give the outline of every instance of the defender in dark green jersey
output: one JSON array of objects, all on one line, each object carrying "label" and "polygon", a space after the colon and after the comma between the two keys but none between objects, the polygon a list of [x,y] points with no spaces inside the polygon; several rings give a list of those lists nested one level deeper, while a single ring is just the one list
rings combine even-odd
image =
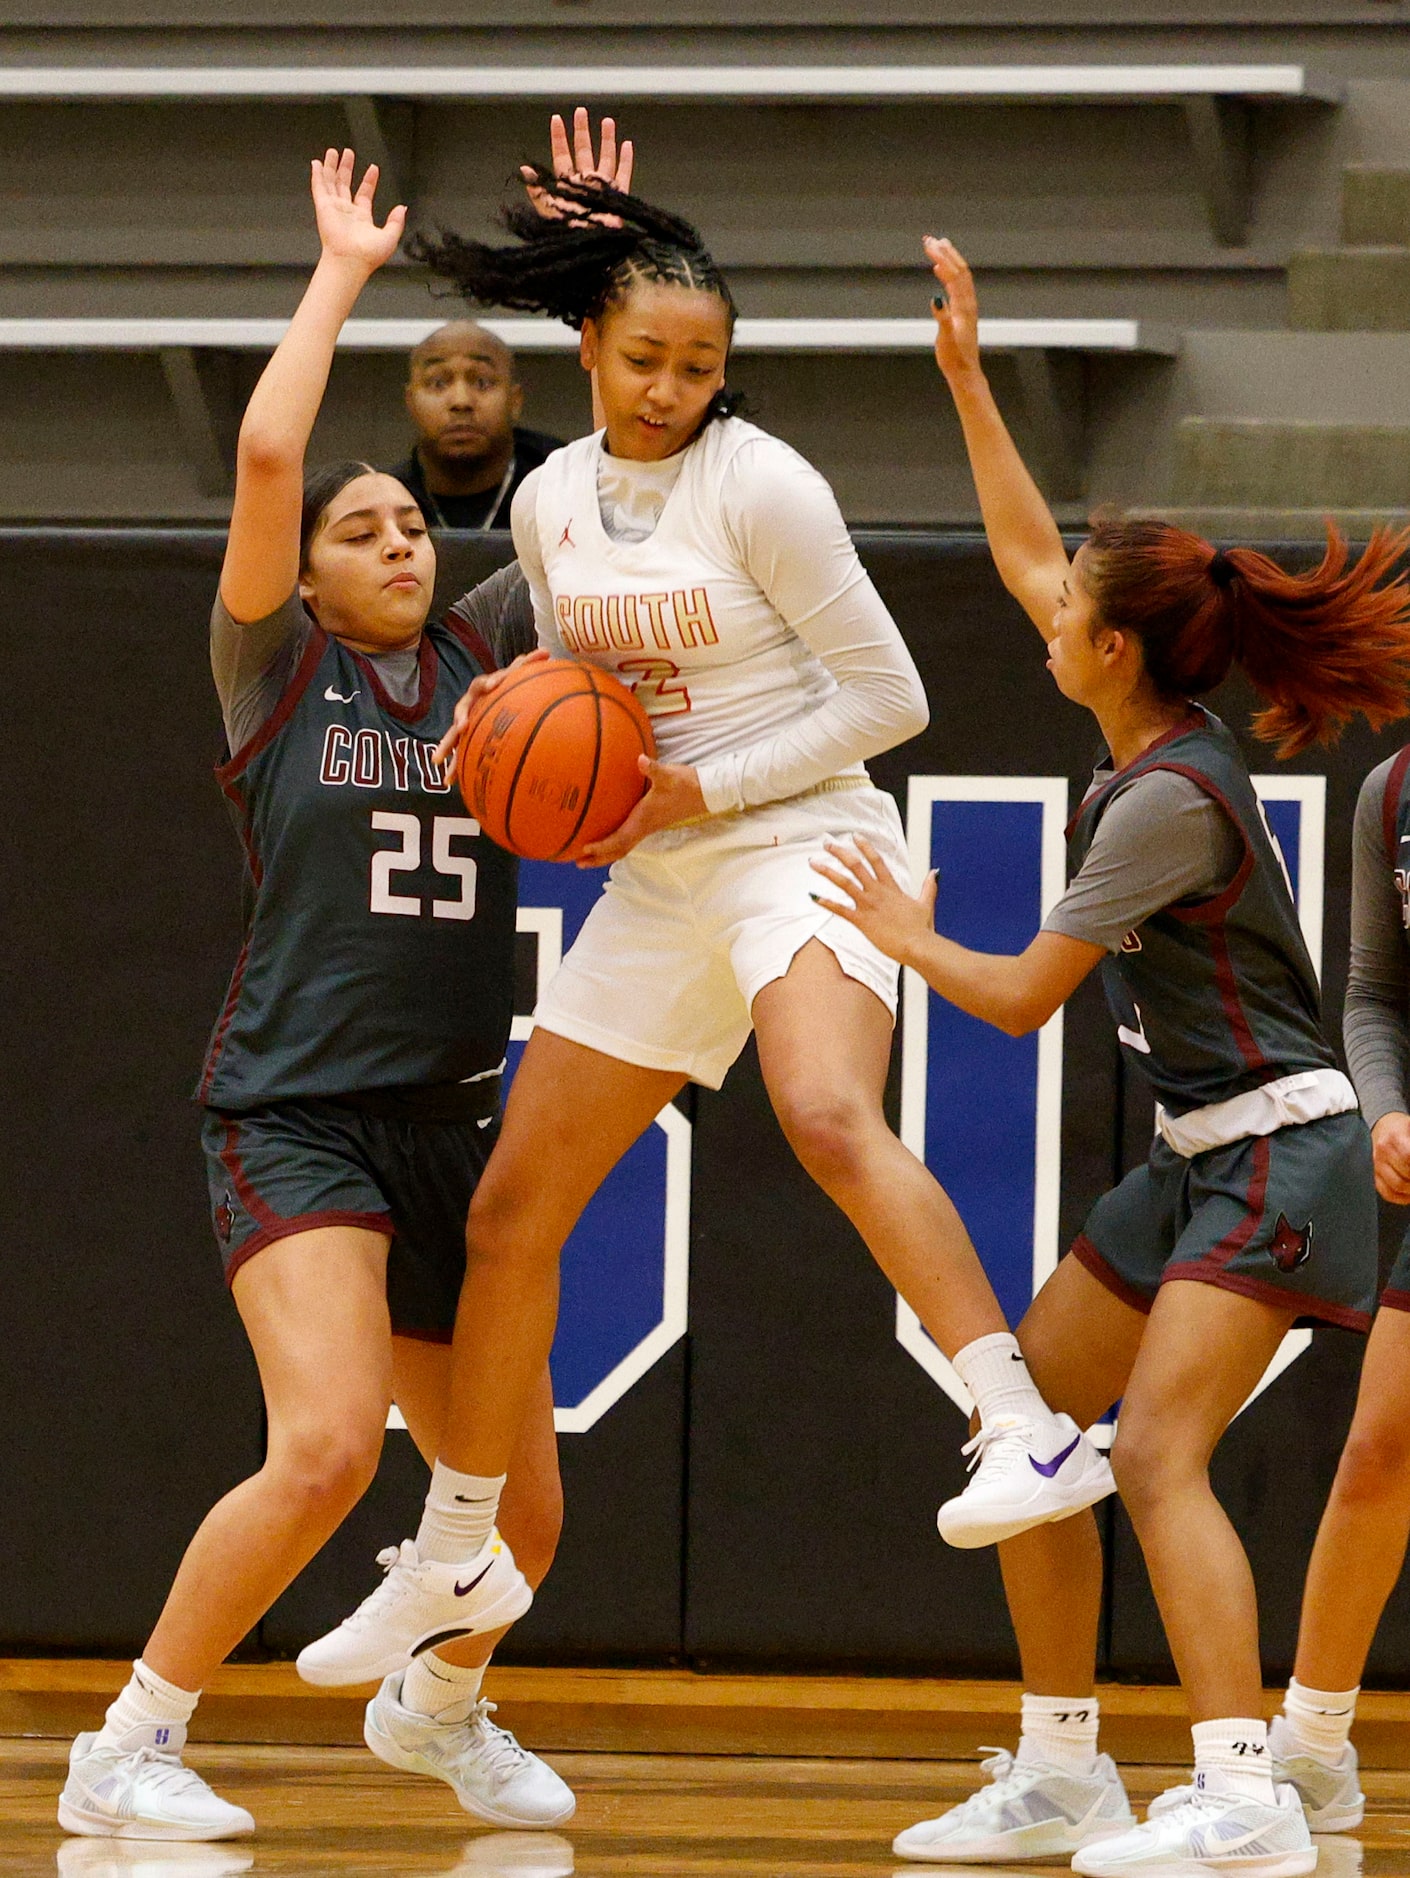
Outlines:
[{"label": "defender in dark green jersey", "polygon": [[1081,1239],[1036,1297],[1018,1336],[1043,1393],[1084,1427],[1122,1401],[1111,1462],[1139,1538],[1194,1722],[1195,1778],[1135,1825],[1114,1765],[1098,1753],[1094,1674],[1103,1559],[1091,1513],[1029,1532],[999,1548],[1026,1677],[1021,1751],[967,1804],[899,1835],[897,1854],[937,1862],[1073,1855],[1074,1870],[1100,1878],[1193,1864],[1298,1876],[1317,1862],[1301,1800],[1276,1767],[1262,1718],[1256,1603],[1246,1556],[1208,1481],[1209,1456],[1294,1325],[1305,1319],[1366,1328],[1375,1288],[1376,1224],[1369,1135],[1319,1021],[1318,990],[1283,867],[1234,738],[1192,699],[1220,683],[1236,659],[1269,703],[1255,727],[1285,754],[1334,735],[1355,711],[1378,723],[1405,713],[1410,692],[1410,593],[1404,580],[1383,588],[1400,544],[1380,538],[1353,569],[1338,538],[1314,573],[1293,577],[1253,550],[1218,552],[1194,535],[1158,522],[1099,520],[1071,565],[1054,522],[1007,434],[980,367],[973,280],[951,244],[926,243],[947,300],[936,300],[937,357],[956,401],[999,574],[1048,642],[1048,664],[1062,693],[1094,711],[1109,751],[1069,831],[1076,878],[1020,957],[980,956],[933,932],[934,878],[919,901],[902,892],[875,853],[834,848],[822,871],[848,898],[829,904],[962,1009],[1017,1036],[1042,1026],[1100,961],[1126,1059],[1154,1085],[1159,1127],[1149,1158],[1096,1206]]},{"label": "defender in dark green jersey", "polygon": [[[1410,1241],[1408,1232],[1390,1272],[1366,1351],[1352,1423],[1309,1563],[1293,1675],[1274,1729],[1315,1825],[1321,1831],[1355,1830],[1365,1813],[1356,1752],[1350,1739],[1362,1675],[1383,1611],[1404,1569],[1410,1518]],[[1410,1206],[1410,780],[1409,745],[1371,771],[1358,798],[1353,835],[1351,958],[1344,1021],[1348,1059],[1363,1115],[1371,1128],[1377,1191],[1391,1205]]]},{"label": "defender in dark green jersey", "polygon": [[[241,429],[233,517],[212,628],[212,660],[233,755],[218,774],[241,825],[252,890],[252,919],[200,1080],[214,1224],[262,1379],[268,1427],[265,1465],[213,1508],[191,1543],[153,1635],[100,1732],[77,1738],[58,1815],[67,1831],[98,1836],[207,1840],[253,1831],[252,1816],[216,1796],[179,1758],[201,1687],[337,1527],[373,1478],[393,1401],[423,1453],[434,1457],[444,1415],[468,1203],[489,1151],[511,1018],[516,884],[513,860],[483,838],[433,758],[457,701],[475,677],[533,643],[521,579],[507,571],[429,625],[436,559],[419,507],[397,479],[352,462],[304,480],[304,457],[341,329],[368,278],[396,251],[406,211],[374,221],[375,166],[354,191],[353,153],[329,151],[311,173],[322,257],[289,329],[254,391]],[[469,1812],[497,1826],[549,1827],[571,1816],[574,1797],[557,1775],[491,1722],[479,1685],[494,1641],[526,1608],[553,1555],[561,1513],[551,1387],[546,1370],[501,1503],[521,1571],[495,1535],[476,1566],[483,1616],[436,1639],[368,1705],[366,1739],[384,1761],[446,1781]],[[441,1517],[450,1530],[476,1510],[449,1503]],[[602,165],[611,177],[616,157],[605,135]]]}]

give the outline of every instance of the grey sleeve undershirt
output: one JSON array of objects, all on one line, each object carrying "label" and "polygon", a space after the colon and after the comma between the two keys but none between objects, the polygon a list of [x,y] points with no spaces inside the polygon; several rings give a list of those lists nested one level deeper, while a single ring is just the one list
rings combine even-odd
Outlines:
[{"label": "grey sleeve undershirt", "polygon": [[1120,791],[1102,816],[1087,857],[1065,893],[1044,921],[1042,929],[1059,932],[1117,953],[1126,934],[1155,912],[1184,899],[1213,897],[1231,882],[1242,861],[1244,850],[1240,833],[1212,797],[1190,779],[1172,771],[1151,770]]},{"label": "grey sleeve undershirt", "polygon": [[477,630],[488,644],[500,669],[506,667],[516,658],[535,649],[538,643],[535,627],[533,607],[527,580],[516,560],[499,570],[455,602],[449,613]]},{"label": "grey sleeve undershirt", "polygon": [[210,654],[212,671],[231,752],[237,752],[252,738],[269,717],[294,674],[308,640],[311,624],[296,589],[282,606],[262,620],[246,624],[234,622],[218,593],[212,609]]},{"label": "grey sleeve undershirt", "polygon": [[1407,1067],[1410,1063],[1410,956],[1401,898],[1385,848],[1381,809],[1392,758],[1370,772],[1361,789],[1354,819],[1350,970],[1344,1010],[1343,1036],[1350,1070],[1364,1118],[1371,1127],[1386,1113],[1407,1111]]}]

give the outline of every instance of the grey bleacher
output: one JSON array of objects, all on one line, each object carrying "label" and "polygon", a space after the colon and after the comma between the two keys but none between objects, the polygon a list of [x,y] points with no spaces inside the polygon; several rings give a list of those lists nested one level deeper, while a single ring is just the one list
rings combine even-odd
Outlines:
[{"label": "grey bleacher", "polygon": [[[542,150],[546,106],[611,105],[640,148],[639,186],[698,220],[730,274],[744,315],[732,374],[764,421],[815,457],[857,521],[964,521],[975,513],[953,421],[929,356],[922,232],[948,233],[977,264],[999,397],[1059,500],[1166,501],[1191,488],[1188,420],[1218,420],[1199,362],[1215,337],[1241,359],[1239,421],[1286,420],[1287,397],[1261,335],[1377,319],[1392,348],[1410,255],[1343,230],[1342,174],[1410,169],[1410,0],[808,0],[704,0],[672,23],[648,0],[480,0],[471,25],[453,0],[410,0],[393,24],[366,0],[332,28],[307,0],[112,0],[22,4],[0,24],[0,156],[7,192],[0,232],[0,516],[210,518],[223,512],[234,423],[270,337],[292,308],[315,252],[305,192],[308,153],[349,137],[388,167],[417,224],[484,232],[520,158]],[[406,447],[399,385],[401,337],[457,310],[401,261],[373,280],[335,370],[319,445],[393,461]],[[581,376],[569,350],[517,333],[531,423],[572,435],[588,421]],[[997,342],[1004,321],[1037,322],[1028,338]],[[1092,339],[1094,321],[1136,336],[1129,344]]]}]

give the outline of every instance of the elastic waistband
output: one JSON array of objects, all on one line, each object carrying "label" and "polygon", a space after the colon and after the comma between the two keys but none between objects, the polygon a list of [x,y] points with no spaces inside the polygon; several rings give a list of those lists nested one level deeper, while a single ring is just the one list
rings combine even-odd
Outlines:
[{"label": "elastic waistband", "polygon": [[800,800],[819,795],[843,791],[874,788],[870,776],[839,776],[826,779],[786,800]]},{"label": "elastic waistband", "polygon": [[1300,1125],[1357,1109],[1356,1091],[1344,1073],[1336,1068],[1322,1068],[1278,1078],[1242,1094],[1174,1117],[1157,1104],[1156,1130],[1175,1154],[1187,1159],[1214,1148],[1230,1145],[1245,1138],[1269,1135],[1286,1126]]}]

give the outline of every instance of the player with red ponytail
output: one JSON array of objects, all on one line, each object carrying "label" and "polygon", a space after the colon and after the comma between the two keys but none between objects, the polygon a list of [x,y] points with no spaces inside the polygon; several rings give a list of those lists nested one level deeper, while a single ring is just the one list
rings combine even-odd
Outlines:
[{"label": "player with red ponytail", "polygon": [[1235,738],[1197,699],[1239,665],[1267,700],[1254,728],[1284,754],[1333,737],[1355,713],[1378,725],[1405,713],[1410,695],[1410,588],[1390,576],[1408,538],[1379,534],[1354,566],[1335,532],[1320,567],[1294,575],[1252,549],[1223,550],[1159,521],[1100,516],[1073,562],[1005,427],[980,368],[974,283],[950,243],[926,243],[946,297],[936,301],[937,357],[961,417],[989,540],[1000,575],[1043,634],[1057,687],[1096,716],[1108,748],[1068,832],[1076,877],[1021,956],[976,954],[934,932],[935,879],[913,900],[864,843],[834,847],[818,869],[844,897],[821,901],[963,1010],[1017,1035],[1041,1027],[1100,962],[1126,1060],[1155,1086],[1158,1128],[1148,1159],[1104,1197],[1019,1327],[1019,1344],[1046,1399],[1085,1428],[1121,1400],[1111,1464],[1140,1541],[1194,1724],[1195,1783],[1165,1796],[1137,1826],[1115,1766],[1098,1752],[1094,1676],[1104,1562],[1091,1512],[1019,1535],[998,1548],[1025,1676],[1020,1751],[988,1763],[991,1782],[956,1809],[901,1833],[894,1851],[917,1860],[970,1863],[1065,1856],[1092,1878],[1193,1864],[1295,1878],[1317,1864],[1301,1794],[1277,1762],[1262,1715],[1257,1609],[1248,1560],[1208,1481],[1210,1455],[1292,1327],[1303,1320],[1368,1329],[1376,1282],[1376,1215],[1369,1134],[1320,1022],[1318,987],[1280,857]]}]

